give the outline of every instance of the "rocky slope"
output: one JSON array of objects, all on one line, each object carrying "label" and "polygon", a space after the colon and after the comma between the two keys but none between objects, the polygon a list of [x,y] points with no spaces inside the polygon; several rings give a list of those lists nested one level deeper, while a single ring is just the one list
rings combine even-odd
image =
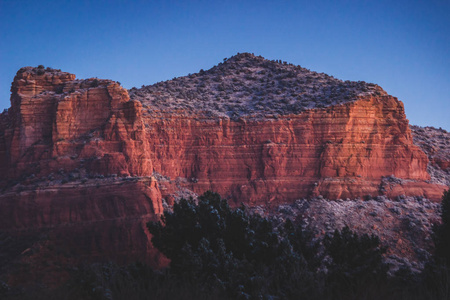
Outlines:
[{"label": "rocky slope", "polygon": [[300,199],[291,204],[280,205],[275,209],[271,209],[264,206],[257,206],[248,208],[254,213],[273,218],[277,223],[282,224],[288,218],[310,231],[317,237],[333,233],[335,229],[341,229],[345,226],[361,234],[373,234],[379,237],[382,243],[388,250],[385,256],[385,260],[391,267],[392,272],[401,267],[406,267],[416,271],[421,270],[430,258],[433,250],[432,235],[432,225],[439,222],[440,205],[420,197],[406,197],[402,196],[392,200],[382,196],[372,198],[339,200],[335,201],[319,197],[310,199]]},{"label": "rocky slope", "polygon": [[[331,200],[372,196],[394,198],[400,195],[425,197],[438,202],[448,182],[448,173],[440,173],[440,182],[428,167],[444,161],[437,154],[421,150],[419,141],[414,143],[402,103],[371,83],[343,81],[285,63],[271,61],[249,54],[239,54],[209,70],[166,82],[127,91],[114,81],[95,79],[77,80],[74,75],[59,70],[27,67],[19,70],[12,85],[11,108],[0,116],[0,230],[16,234],[29,231],[51,230],[59,243],[70,245],[78,255],[106,259],[132,260],[138,257],[159,266],[164,260],[153,250],[143,224],[162,213],[164,200],[170,204],[177,197],[198,194],[210,189],[228,197],[233,205],[247,204],[271,207],[321,195]],[[77,243],[70,242],[67,232],[76,237]]]},{"label": "rocky slope", "polygon": [[427,170],[431,176],[431,180],[432,182],[450,186],[450,133],[443,129],[438,129],[431,127],[427,127],[411,126],[414,142],[417,145],[427,154],[429,161]]}]

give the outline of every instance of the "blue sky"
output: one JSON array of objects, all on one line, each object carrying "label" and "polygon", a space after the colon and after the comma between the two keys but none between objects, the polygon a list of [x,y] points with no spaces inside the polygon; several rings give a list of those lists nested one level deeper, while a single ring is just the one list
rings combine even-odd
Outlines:
[{"label": "blue sky", "polygon": [[9,107],[10,84],[19,67],[41,64],[73,73],[79,78],[99,77],[120,81],[125,88],[149,84],[196,72],[201,69],[207,69],[238,52],[250,52],[271,59],[280,59],[345,80],[362,80],[379,84],[388,92],[404,102],[407,116],[412,124],[450,129],[450,0],[406,1],[281,1],[119,1],[42,1],[0,0],[0,110]]}]

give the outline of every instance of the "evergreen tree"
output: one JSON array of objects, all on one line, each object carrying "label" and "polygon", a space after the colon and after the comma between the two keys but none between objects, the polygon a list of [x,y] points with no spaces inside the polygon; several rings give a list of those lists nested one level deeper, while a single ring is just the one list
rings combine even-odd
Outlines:
[{"label": "evergreen tree", "polygon": [[439,225],[435,225],[433,229],[434,233],[435,251],[435,256],[436,260],[443,263],[448,267],[450,266],[450,190],[446,190],[443,195],[441,206],[441,217],[442,223]]}]

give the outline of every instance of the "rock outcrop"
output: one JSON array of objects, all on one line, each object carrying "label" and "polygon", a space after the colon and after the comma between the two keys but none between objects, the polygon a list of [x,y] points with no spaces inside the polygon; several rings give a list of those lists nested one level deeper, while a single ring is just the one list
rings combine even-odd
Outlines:
[{"label": "rock outcrop", "polygon": [[0,116],[0,230],[15,231],[50,229],[63,240],[67,231],[77,237],[76,254],[94,257],[103,255],[105,259],[121,256],[131,258],[142,257],[156,265],[164,261],[151,249],[150,238],[143,224],[162,213],[164,199],[170,203],[174,198],[212,190],[228,197],[233,205],[247,204],[272,206],[321,195],[329,199],[342,199],[370,196],[421,196],[438,201],[447,185],[432,180],[427,169],[430,159],[413,141],[402,103],[372,83],[343,81],[284,63],[270,61],[248,54],[241,54],[209,70],[149,87],[130,90],[131,100],[127,91],[114,81],[96,79],[76,80],[74,75],[59,70],[27,67],[19,70],[12,85],[11,108]]},{"label": "rock outcrop", "polygon": [[2,211],[2,217],[0,224],[2,231],[21,233],[38,232],[51,232],[55,240],[64,243],[77,258],[82,259],[88,256],[100,260],[112,259],[123,262],[131,262],[138,259],[147,261],[155,265],[159,265],[163,259],[148,242],[146,227],[146,222],[156,220],[157,216],[162,213],[162,204],[156,181],[151,178],[144,178],[129,180],[117,178],[77,180],[62,184],[56,182],[36,183],[31,186],[18,186],[1,195],[0,199]]},{"label": "rock outcrop", "polygon": [[141,114],[141,104],[136,101],[130,101],[127,91],[111,80],[90,79],[86,80],[75,80],[75,75],[50,69],[43,69],[26,67],[19,70],[12,85],[11,106],[6,115],[2,116],[4,126],[2,132],[3,140],[0,147],[3,151],[2,160],[5,170],[0,176],[1,180],[9,180],[31,175],[45,176],[61,169],[68,172],[74,169],[84,169],[91,173],[129,175],[151,174],[152,166],[148,154],[148,143],[145,137]]},{"label": "rock outcrop", "polygon": [[157,182],[152,177],[124,178],[130,175],[152,174],[152,168],[148,140],[146,139],[141,114],[141,104],[137,101],[130,101],[126,90],[114,81],[96,79],[76,80],[74,75],[57,70],[27,67],[19,70],[12,85],[11,108],[0,117],[0,158],[1,162],[0,185],[3,190],[0,195],[1,230],[20,232],[30,230],[49,231],[61,241],[82,257],[86,256],[127,261],[143,258],[156,266],[161,264],[158,253],[152,250],[145,224],[162,213],[162,198]]},{"label": "rock outcrop", "polygon": [[[177,116],[156,118],[145,117],[155,159],[153,163],[155,171],[171,178],[179,176],[190,179],[189,188],[198,193],[211,189],[238,201],[280,203],[321,194],[331,199],[385,194],[392,197],[402,194],[420,195],[439,200],[443,192],[441,188],[424,182],[430,178],[426,170],[428,161],[427,157],[413,142],[401,102],[388,95],[377,97],[367,96],[356,101],[322,109],[308,110],[298,115],[287,115],[264,120],[244,119],[239,120],[195,118]],[[396,189],[385,189],[381,186],[383,177],[392,176],[407,179]]]}]

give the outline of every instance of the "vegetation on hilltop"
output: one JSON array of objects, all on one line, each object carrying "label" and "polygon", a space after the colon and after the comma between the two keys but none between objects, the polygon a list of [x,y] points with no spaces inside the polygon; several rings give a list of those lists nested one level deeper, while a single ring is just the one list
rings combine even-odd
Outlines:
[{"label": "vegetation on hilltop", "polygon": [[427,155],[430,161],[427,170],[431,177],[432,182],[450,186],[450,133],[441,128],[413,126],[410,126],[414,143],[422,149]]},{"label": "vegetation on hilltop", "polygon": [[355,100],[360,96],[371,94],[386,94],[379,86],[361,81],[343,81],[323,73],[317,73],[301,67],[277,60],[273,61],[248,53],[242,53],[227,59],[222,63],[206,71],[202,70],[198,73],[138,88],[129,89],[130,98],[140,100],[150,113],[157,111],[165,111],[174,112],[182,109],[184,114],[201,112],[207,115],[236,118],[244,116],[277,115],[296,114],[308,109],[335,105]]}]

